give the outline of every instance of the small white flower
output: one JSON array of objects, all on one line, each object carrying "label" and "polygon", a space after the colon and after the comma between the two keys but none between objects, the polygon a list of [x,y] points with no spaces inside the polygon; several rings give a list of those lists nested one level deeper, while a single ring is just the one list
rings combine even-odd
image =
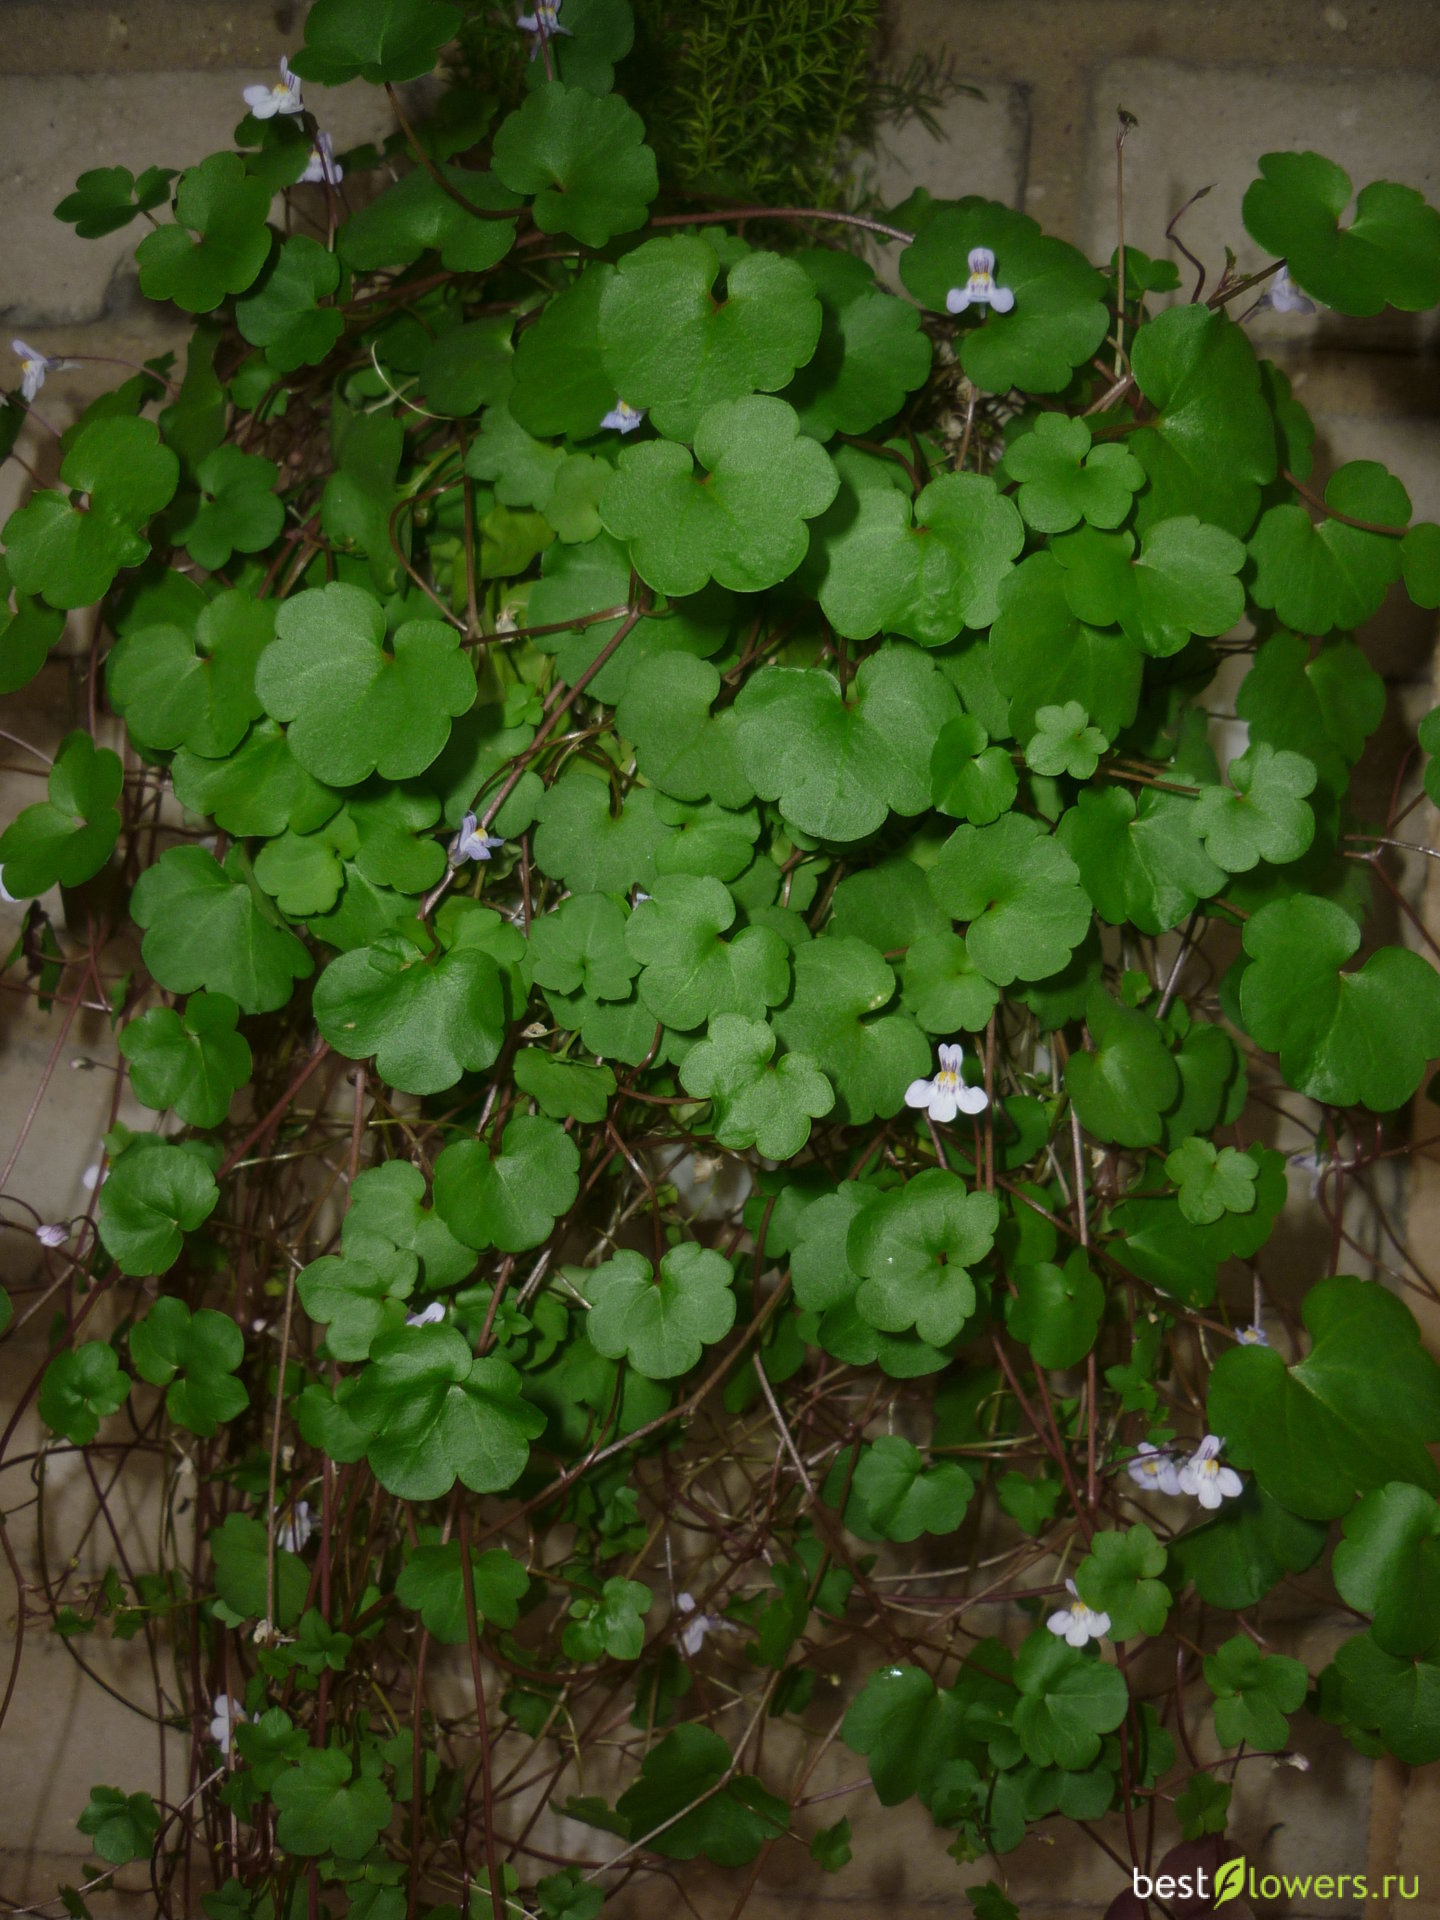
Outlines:
[{"label": "small white flower", "polygon": [[69,1226],[63,1223],[47,1223],[39,1226],[34,1230],[35,1238],[47,1248],[57,1248],[65,1243],[69,1236]]},{"label": "small white flower", "polygon": [[446,1315],[446,1309],[443,1303],[434,1300],[420,1312],[407,1316],[405,1324],[410,1327],[420,1327],[444,1322]]},{"label": "small white flower", "polygon": [[248,1716],[240,1705],[226,1693],[214,1697],[212,1717],[209,1724],[209,1736],[219,1747],[222,1754],[228,1756],[231,1751],[232,1736],[235,1726],[248,1720]]},{"label": "small white flower", "polygon": [[50,372],[61,370],[73,364],[61,358],[49,356],[18,338],[11,341],[12,350],[21,360],[21,390],[23,399],[27,404],[34,401]]},{"label": "small white flower", "polygon": [[279,65],[280,80],[270,85],[256,84],[243,89],[243,98],[251,113],[257,120],[267,120],[279,115],[294,115],[303,111],[300,78],[292,73],[287,59],[282,56]]},{"label": "small white flower", "polygon": [[971,1088],[962,1080],[963,1046],[956,1044],[939,1046],[939,1069],[933,1079],[912,1081],[906,1092],[905,1101],[910,1108],[926,1108],[933,1122],[951,1122],[960,1111],[974,1116],[983,1111],[989,1103],[983,1088]]},{"label": "small white flower", "polygon": [[480,832],[477,828],[477,815],[471,811],[464,816],[460,829],[452,839],[448,853],[449,864],[456,868],[467,861],[488,862],[494,852],[505,844],[504,839]]},{"label": "small white flower", "polygon": [[81,1176],[81,1185],[89,1192],[93,1192],[102,1183],[105,1176],[101,1163],[97,1162],[85,1168]]},{"label": "small white flower", "polygon": [[693,1658],[699,1651],[707,1635],[715,1630],[724,1628],[727,1624],[721,1616],[697,1612],[697,1604],[690,1592],[683,1592],[677,1595],[677,1607],[680,1613],[688,1617],[680,1635],[681,1647],[687,1658]]},{"label": "small white flower", "polygon": [[302,1500],[296,1503],[291,1518],[280,1526],[276,1536],[277,1544],[282,1550],[297,1554],[301,1552],[313,1534],[314,1526],[309,1502]]},{"label": "small white flower", "polygon": [[516,17],[516,27],[531,36],[530,59],[536,59],[544,41],[558,34],[570,36],[573,30],[560,24],[558,17],[562,0],[538,0],[533,12],[521,14]]},{"label": "small white flower", "polygon": [[1269,1347],[1268,1338],[1262,1327],[1257,1323],[1236,1330],[1235,1338],[1241,1346]]},{"label": "small white flower", "polygon": [[335,158],[332,138],[328,132],[323,131],[318,133],[309,155],[306,167],[300,178],[302,183],[338,185],[344,176],[344,170]]},{"label": "small white flower", "polygon": [[1108,1613],[1093,1609],[1080,1599],[1073,1579],[1066,1579],[1065,1586],[1072,1597],[1070,1606],[1056,1611],[1047,1618],[1046,1625],[1051,1632],[1064,1638],[1069,1645],[1075,1648],[1083,1647],[1089,1640],[1102,1638],[1110,1629],[1111,1622]]},{"label": "small white flower", "polygon": [[1196,1452],[1179,1471],[1180,1492],[1196,1498],[1208,1510],[1220,1509],[1224,1499],[1239,1497],[1243,1490],[1243,1482],[1234,1470],[1220,1464],[1217,1457],[1223,1445],[1223,1439],[1207,1433]]},{"label": "small white flower", "polygon": [[645,417],[644,410],[631,407],[624,399],[619,399],[614,407],[604,415],[600,424],[602,428],[614,429],[626,435],[639,427]]},{"label": "small white flower", "polygon": [[962,313],[973,305],[989,306],[998,313],[1007,313],[1013,309],[1016,300],[1011,289],[996,282],[994,277],[995,257],[990,248],[978,247],[971,250],[968,256],[969,277],[965,287],[949,289],[946,299],[946,309],[952,314]]},{"label": "small white flower", "polygon": [[1158,1448],[1147,1442],[1140,1442],[1136,1457],[1127,1463],[1127,1471],[1136,1485],[1148,1491],[1157,1491],[1171,1496],[1180,1494],[1179,1467],[1168,1450]]},{"label": "small white flower", "polygon": [[1294,313],[1307,314],[1316,312],[1315,303],[1296,287],[1290,279],[1287,268],[1282,266],[1260,303],[1278,313]]}]

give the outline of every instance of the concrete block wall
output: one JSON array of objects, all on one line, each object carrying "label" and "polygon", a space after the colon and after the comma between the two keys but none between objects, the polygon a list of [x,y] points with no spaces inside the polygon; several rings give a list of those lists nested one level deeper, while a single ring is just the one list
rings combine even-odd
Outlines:
[{"label": "concrete block wall", "polygon": [[[1240,221],[1240,198],[1265,150],[1312,145],[1364,180],[1398,178],[1440,199],[1440,3],[1424,0],[892,0],[889,56],[902,71],[914,53],[944,51],[985,96],[957,98],[944,112],[940,143],[915,123],[889,130],[872,166],[876,189],[897,201],[918,183],[939,194],[979,193],[1008,202],[1103,259],[1116,243],[1115,134],[1119,107],[1136,117],[1125,148],[1125,224],[1129,242],[1191,270],[1163,237],[1172,214],[1205,186],[1178,231],[1214,277],[1230,244],[1242,269],[1259,262]],[[189,326],[139,300],[131,256],[140,225],[103,241],[80,242],[50,212],[83,169],[101,165],[188,164],[221,143],[243,110],[241,92],[300,42],[305,6],[297,0],[0,0],[0,358],[15,333],[52,355],[93,356],[47,384],[41,410],[59,428],[131,364],[184,342]],[[144,1755],[159,1777],[159,1742],[51,1642],[38,1660],[28,1647],[22,1688],[0,1746],[0,1906],[45,1898],[83,1877],[85,1852],[73,1824],[92,1779],[134,1777]],[[1254,330],[1317,420],[1317,477],[1351,457],[1380,458],[1406,482],[1419,513],[1440,518],[1440,374],[1431,327],[1399,316],[1364,322],[1265,315]],[[1421,1872],[1421,1897],[1394,1912],[1440,1920],[1440,1854],[1434,1842],[1440,1786],[1391,1762],[1370,1768],[1339,1741],[1318,1740],[1309,1776],[1281,1769],[1247,1795],[1241,1841],[1271,1868]],[[69,1059],[106,1056],[107,1024],[83,1014],[67,1044],[60,1080],[16,1172],[16,1185],[58,1218],[79,1210],[109,1110],[108,1074],[68,1070]],[[826,1886],[823,1903],[859,1915],[956,1910],[963,1881],[928,1827],[848,1801],[870,1869]],[[1395,598],[1363,637],[1393,690],[1391,726],[1360,787],[1366,805],[1383,811],[1400,730],[1434,704],[1434,621]],[[1098,1913],[1116,1888],[1102,1855],[1030,1848],[1016,1858],[1013,1891],[1027,1917]],[[53,1044],[52,1028],[10,995],[0,996],[2,1162]],[[16,710],[18,730],[49,748],[83,711],[83,676],[62,650]],[[364,87],[306,92],[340,146],[387,132],[383,99]],[[102,1648],[98,1640],[81,1650],[118,1694],[146,1697],[142,1647]],[[755,1914],[817,1912],[812,1885],[778,1876],[751,1903]],[[1440,1157],[1421,1162],[1411,1202],[1412,1232],[1440,1226]],[[36,797],[36,781],[11,749],[0,755],[0,820]],[[1285,1650],[1323,1659],[1341,1631],[1340,1618],[1298,1620]],[[8,1401],[39,1350],[41,1315],[0,1367],[0,1403]],[[29,1238],[0,1232],[0,1272],[25,1279],[38,1254]],[[0,1672],[7,1668],[17,1609],[7,1579],[0,1593]],[[53,439],[31,427],[20,450],[47,477],[54,472]],[[28,482],[14,461],[0,467],[0,516],[10,511]],[[695,1896],[704,1914],[728,1912],[734,1896],[718,1879]],[[1432,927],[1440,927],[1440,888],[1406,876]],[[152,1912],[144,1883],[125,1873],[133,1891],[112,1912]],[[1436,845],[1440,826],[1429,806],[1415,816],[1414,838]],[[19,911],[0,902],[0,952],[10,947]],[[1331,1901],[1329,1917],[1361,1910]],[[7,1511],[25,1495],[5,1486]]]}]

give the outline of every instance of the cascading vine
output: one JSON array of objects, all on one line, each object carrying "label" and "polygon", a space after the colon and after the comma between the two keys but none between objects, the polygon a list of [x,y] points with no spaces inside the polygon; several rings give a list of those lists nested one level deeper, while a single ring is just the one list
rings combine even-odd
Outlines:
[{"label": "cascading vine", "polygon": [[[1440,216],[1405,186],[1363,187],[1314,153],[1263,155],[1242,218],[1268,265],[1195,286],[1133,247],[1101,267],[1006,206],[917,195],[888,215],[733,207],[666,191],[626,81],[625,0],[562,0],[521,18],[535,55],[513,112],[460,83],[425,114],[411,94],[462,26],[445,0],[317,0],[279,84],[251,86],[233,147],[188,168],[88,172],[57,212],[91,236],[143,219],[141,291],[197,317],[183,373],[162,357],[86,408],[4,533],[0,690],[26,685],[83,607],[88,703],[0,846],[7,895],[32,902],[9,966],[62,1037],[81,1006],[109,1007],[117,1077],[101,1176],[81,1216],[47,1221],[7,1189],[2,1224],[41,1243],[13,1333],[39,1313],[49,1342],[4,1436],[12,1461],[38,1408],[37,1484],[79,1449],[97,1501],[82,1540],[5,1538],[31,1628],[79,1646],[144,1635],[157,1691],[135,1709],[187,1743],[181,1776],[97,1785],[79,1820],[105,1877],[144,1862],[165,1914],[589,1919],[646,1875],[735,1870],[713,1911],[741,1911],[779,1845],[842,1875],[857,1754],[883,1806],[919,1798],[983,1920],[1012,1917],[1007,1856],[1058,1821],[1081,1821],[1127,1874],[1182,1841],[1213,1876],[1250,1756],[1304,1752],[1316,1719],[1413,1765],[1440,1758],[1439,1377],[1405,1297],[1440,1298],[1395,1232],[1361,1279],[1344,1208],[1403,1147],[1402,1111],[1440,1050],[1440,983],[1428,955],[1368,931],[1377,881],[1432,949],[1392,871],[1421,788],[1398,763],[1387,816],[1356,817],[1349,782],[1383,716],[1384,686],[1353,637],[1399,581],[1420,607],[1440,605],[1440,535],[1380,464],[1355,460],[1312,487],[1312,422],[1244,328],[1255,309],[1418,312],[1440,302]],[[303,89],[359,79],[389,91],[398,130],[383,148],[336,154]],[[1304,1143],[1330,1259],[1287,1279],[1262,1262]],[[1294,1582],[1355,1619],[1322,1672],[1282,1651]],[[160,1471],[163,1524],[126,1550],[120,1488]],[[62,363],[24,344],[4,444]],[[901,298],[853,251],[873,236],[897,244]],[[1243,661],[1223,766],[1208,712]]]}]

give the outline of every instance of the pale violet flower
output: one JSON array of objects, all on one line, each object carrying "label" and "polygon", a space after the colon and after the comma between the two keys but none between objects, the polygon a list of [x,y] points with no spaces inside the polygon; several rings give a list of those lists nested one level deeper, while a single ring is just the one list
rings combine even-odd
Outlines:
[{"label": "pale violet flower", "polygon": [[1223,1439],[1207,1433],[1196,1452],[1179,1471],[1180,1492],[1196,1498],[1208,1510],[1219,1510],[1225,1498],[1238,1498],[1243,1490],[1243,1484],[1238,1474],[1232,1469],[1219,1463],[1218,1455],[1223,1445]]},{"label": "pale violet flower", "polygon": [[721,1616],[699,1612],[694,1598],[688,1591],[677,1594],[677,1609],[687,1619],[680,1635],[681,1646],[686,1658],[694,1658],[709,1633],[722,1628],[727,1624]]},{"label": "pale violet flower", "polygon": [[1136,1457],[1127,1463],[1127,1471],[1136,1485],[1148,1491],[1156,1491],[1172,1496],[1180,1493],[1179,1467],[1168,1450],[1158,1448],[1147,1442],[1140,1442]]},{"label": "pale violet flower", "polygon": [[442,1323],[446,1317],[446,1309],[443,1303],[434,1300],[421,1311],[406,1318],[406,1325],[410,1327],[419,1327]]},{"label": "pale violet flower", "polygon": [[99,1161],[85,1168],[81,1175],[81,1183],[87,1192],[94,1192],[103,1182],[106,1176],[106,1171]]},{"label": "pale violet flower", "polygon": [[494,852],[505,844],[504,839],[478,831],[477,816],[473,811],[464,816],[459,830],[452,839],[448,853],[449,865],[457,867],[468,861],[488,862]]},{"label": "pale violet flower", "polygon": [[234,1727],[250,1718],[241,1706],[227,1694],[214,1696],[212,1717],[209,1724],[209,1736],[218,1746],[223,1755],[230,1755]]},{"label": "pale violet flower", "polygon": [[1235,1336],[1238,1343],[1243,1346],[1269,1347],[1268,1337],[1261,1326],[1257,1323],[1237,1330]]},{"label": "pale violet flower", "polygon": [[905,1093],[906,1106],[926,1109],[932,1121],[952,1122],[960,1112],[976,1116],[990,1104],[983,1088],[971,1088],[962,1080],[963,1046],[956,1044],[939,1046],[939,1069],[933,1079],[913,1081]]},{"label": "pale violet flower", "polygon": [[1290,279],[1287,268],[1282,266],[1262,300],[1262,304],[1279,313],[1311,314],[1316,311],[1315,303],[1296,287]]},{"label": "pale violet flower", "polygon": [[318,133],[309,155],[305,169],[300,177],[301,183],[338,185],[344,177],[343,167],[335,160],[332,138],[328,132],[323,131]]},{"label": "pale violet flower", "polygon": [[990,248],[978,247],[970,251],[968,257],[969,278],[964,288],[951,288],[946,297],[946,310],[952,314],[962,313],[973,305],[988,306],[998,313],[1007,313],[1014,307],[1015,299],[1012,289],[997,283],[994,277],[995,257]]},{"label": "pale violet flower", "polygon": [[558,17],[562,0],[538,0],[532,12],[518,15],[515,26],[531,36],[530,59],[536,59],[544,41],[558,34],[571,36],[571,29],[560,24]]},{"label": "pale violet flower", "polygon": [[276,1535],[277,1544],[282,1550],[297,1554],[301,1552],[313,1534],[314,1524],[309,1503],[302,1500],[296,1503],[291,1518],[282,1524]]},{"label": "pale violet flower", "polygon": [[1108,1613],[1091,1608],[1079,1598],[1075,1583],[1072,1579],[1067,1579],[1065,1585],[1071,1597],[1070,1605],[1053,1613],[1047,1618],[1046,1625],[1051,1632],[1065,1639],[1071,1647],[1080,1648],[1090,1640],[1098,1640],[1109,1632],[1111,1623]]},{"label": "pale violet flower", "polygon": [[614,407],[603,416],[600,427],[616,430],[622,434],[627,434],[637,429],[644,419],[644,410],[631,407],[624,399],[619,399]]},{"label": "pale violet flower", "polygon": [[291,70],[287,59],[282,56],[279,65],[280,80],[270,85],[256,84],[243,89],[243,98],[252,115],[259,120],[267,120],[279,115],[294,115],[303,111],[300,79]]},{"label": "pale violet flower", "polygon": [[45,383],[47,375],[73,364],[60,358],[48,356],[17,337],[11,341],[12,350],[21,360],[21,394],[26,403],[32,403]]},{"label": "pale violet flower", "polygon": [[69,1226],[63,1223],[45,1223],[34,1229],[35,1237],[45,1247],[53,1249],[62,1246],[69,1237]]}]

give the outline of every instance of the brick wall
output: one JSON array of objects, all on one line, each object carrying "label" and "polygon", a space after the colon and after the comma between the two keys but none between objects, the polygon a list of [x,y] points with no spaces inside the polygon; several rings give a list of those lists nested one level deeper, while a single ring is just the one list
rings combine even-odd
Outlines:
[{"label": "brick wall", "polygon": [[[1214,274],[1231,244],[1243,268],[1257,262],[1238,213],[1257,155],[1273,147],[1314,146],[1364,179],[1399,178],[1440,199],[1440,6],[1426,0],[895,0],[890,54],[902,69],[913,53],[944,48],[985,95],[951,103],[939,144],[914,123],[889,131],[873,166],[878,187],[896,200],[919,182],[938,194],[980,193],[1010,202],[1102,258],[1116,243],[1116,109],[1137,118],[1125,150],[1125,227],[1130,243],[1163,255],[1165,223],[1200,188],[1212,188],[1181,224],[1181,238]],[[140,361],[187,334],[138,300],[131,254],[138,230],[84,243],[50,214],[81,170],[104,164],[190,164],[221,142],[242,111],[240,92],[299,42],[304,6],[216,0],[0,0],[0,322],[48,353]],[[0,1751],[0,1903],[53,1896],[56,1880],[78,1881],[84,1854],[72,1823],[93,1779],[127,1779],[161,1762],[157,1735],[84,1676],[58,1641],[31,1642]],[[1440,379],[1433,329],[1408,317],[1366,322],[1266,315],[1255,331],[1316,418],[1318,474],[1356,456],[1383,459],[1407,484],[1419,512],[1440,519]],[[1273,1867],[1362,1867],[1422,1874],[1422,1896],[1405,1914],[1440,1917],[1435,1783],[1388,1762],[1373,1771],[1341,1743],[1315,1742],[1310,1775],[1256,1766],[1247,1777],[1241,1838]],[[860,1813],[859,1866],[830,1890],[854,1914],[953,1911],[960,1880],[922,1815]],[[17,1169],[16,1184],[55,1218],[77,1210],[109,1110],[108,1074],[64,1070]],[[1382,809],[1399,731],[1431,706],[1434,622],[1396,598],[1363,637],[1393,689],[1391,720],[1361,800]],[[1096,1914],[1115,1878],[1108,1861],[1081,1845],[1022,1852],[1013,1890],[1026,1915]],[[85,616],[77,616],[69,645],[21,699],[13,726],[45,747],[81,713]],[[0,1104],[0,1158],[4,1157],[54,1037],[7,999],[0,1007],[8,1098]],[[361,88],[307,89],[307,98],[341,146],[384,132],[383,100]],[[41,407],[58,428],[124,371],[98,358],[49,383]],[[80,1653],[120,1695],[146,1696],[143,1646],[94,1642]],[[1440,1222],[1440,1160],[1421,1165],[1411,1208],[1414,1229]],[[1287,1649],[1323,1659],[1340,1633],[1338,1619],[1296,1620]],[[65,1046],[66,1063],[106,1051],[104,1020],[83,1015]],[[36,1342],[0,1349],[0,1403],[29,1371]],[[37,796],[33,776],[1,772],[0,820]],[[21,448],[43,474],[54,473],[53,439],[31,428]],[[15,504],[26,479],[13,461],[0,469],[0,516]],[[16,1606],[8,1585],[0,1602],[0,1669],[7,1665]],[[798,1908],[776,1886],[747,1909],[760,1916]],[[134,1894],[111,1911],[152,1912],[143,1883],[126,1870]],[[718,1886],[698,1897],[703,1912],[725,1913],[731,1903]],[[18,910],[0,905],[0,943],[8,946]],[[0,1262],[35,1258],[5,1235]],[[1434,842],[1440,825],[1428,811],[1415,838]],[[7,1485],[7,1509],[25,1497]],[[1440,896],[1426,910],[1440,926]]]}]

